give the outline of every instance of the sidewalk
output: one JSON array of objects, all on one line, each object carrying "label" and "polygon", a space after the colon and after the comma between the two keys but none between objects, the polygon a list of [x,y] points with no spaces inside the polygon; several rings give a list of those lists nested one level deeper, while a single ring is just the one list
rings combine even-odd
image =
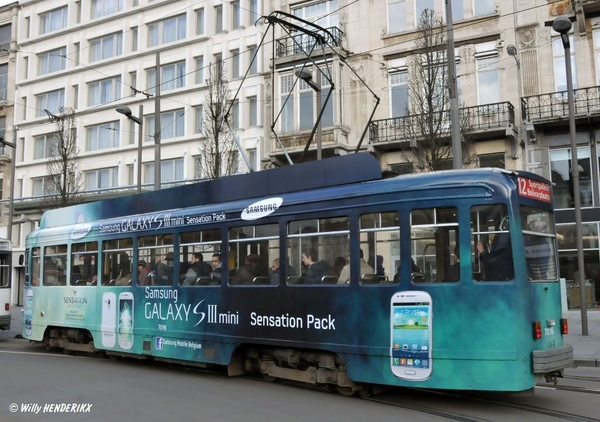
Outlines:
[{"label": "sidewalk", "polygon": [[[565,335],[565,343],[573,345],[575,365],[581,367],[600,367],[600,310],[596,309],[590,309],[586,312],[588,323],[588,335],[582,335],[581,310],[568,310],[562,315],[568,319],[569,329],[569,334]],[[0,339],[11,338],[21,335],[22,319],[22,307],[16,306],[12,306],[12,312],[11,329],[8,331],[0,331]]]},{"label": "sidewalk", "polygon": [[596,309],[588,309],[586,313],[587,317],[588,335],[582,335],[582,319],[581,310],[569,310],[563,313],[563,317],[568,318],[569,334],[565,335],[565,343],[573,345],[574,351],[575,366],[600,367],[600,310]]}]

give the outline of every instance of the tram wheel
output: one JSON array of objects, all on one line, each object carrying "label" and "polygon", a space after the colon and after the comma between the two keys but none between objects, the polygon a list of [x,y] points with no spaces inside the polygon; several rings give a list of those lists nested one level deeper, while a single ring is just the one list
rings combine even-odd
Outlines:
[{"label": "tram wheel", "polygon": [[271,382],[271,383],[277,381],[277,378],[273,376],[263,373],[261,373],[261,376],[264,381]]},{"label": "tram wheel", "polygon": [[356,393],[357,392],[350,387],[348,387],[336,386],[338,393],[344,396],[351,397],[349,396],[354,396]]},{"label": "tram wheel", "polygon": [[369,398],[373,396],[373,390],[370,386],[366,386],[368,387],[365,387],[360,390],[359,391],[360,396],[363,398]]}]

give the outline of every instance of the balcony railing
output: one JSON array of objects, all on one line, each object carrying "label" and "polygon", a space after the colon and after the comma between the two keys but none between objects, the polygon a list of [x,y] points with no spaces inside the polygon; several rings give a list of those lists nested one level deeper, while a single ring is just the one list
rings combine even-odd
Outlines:
[{"label": "balcony railing", "polygon": [[[281,38],[276,40],[276,57],[280,58],[311,51],[317,40],[316,38],[303,33],[287,37]],[[329,32],[323,31],[315,31],[320,35],[330,44],[334,45],[338,45],[342,42],[343,33],[339,28],[335,27],[325,28]]]},{"label": "balcony railing", "polygon": [[[569,115],[569,109],[567,97],[567,90],[563,91],[533,96],[523,97],[521,101],[522,114],[523,120],[530,121],[536,120],[567,119]],[[575,116],[584,116],[596,114],[600,114],[600,86],[573,89],[573,97],[574,112]]]},{"label": "balcony railing", "polygon": [[[461,108],[459,117],[463,124],[463,130],[470,133],[479,132],[487,132],[502,129],[514,125],[515,121],[514,106],[509,102],[502,102],[477,106]],[[406,142],[417,139],[423,136],[418,130],[418,122],[422,122],[424,115],[408,115],[410,116],[392,118],[373,121],[370,125],[370,142],[373,144],[391,142]],[[443,127],[439,134],[443,136],[450,136],[450,111],[443,111],[442,121],[447,123]]]}]

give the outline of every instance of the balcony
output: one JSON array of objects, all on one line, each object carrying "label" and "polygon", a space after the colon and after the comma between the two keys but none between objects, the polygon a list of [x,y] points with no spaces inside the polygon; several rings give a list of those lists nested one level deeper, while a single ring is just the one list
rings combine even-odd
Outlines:
[{"label": "balcony", "polygon": [[[464,131],[475,141],[485,140],[494,138],[511,136],[514,129],[515,121],[514,106],[509,102],[503,102],[477,106],[460,108],[460,118],[463,122]],[[370,125],[370,144],[374,147],[385,149],[398,149],[398,147],[410,147],[416,140],[410,138],[418,138],[422,136],[414,131],[422,119],[422,115],[411,115],[407,116],[373,121]],[[443,120],[448,123],[438,132],[444,137],[450,138],[450,111],[444,111]]]},{"label": "balcony", "polygon": [[[284,58],[305,52],[308,53],[312,50],[317,40],[313,37],[303,33],[281,38],[276,40],[276,58]],[[323,31],[317,31],[318,34],[324,37],[327,42],[332,45],[340,45],[343,37],[343,33],[338,27],[330,27]]]},{"label": "balcony", "polygon": [[[522,117],[524,121],[535,122],[536,124],[553,123],[560,121],[568,122],[569,114],[568,96],[566,91],[562,91],[521,98]],[[575,117],[600,117],[600,86],[573,89],[574,105],[574,111]]]},{"label": "balcony", "polygon": [[582,9],[586,14],[595,13],[596,13],[600,11],[600,0],[575,0],[572,2],[575,9],[575,10],[580,9]]}]

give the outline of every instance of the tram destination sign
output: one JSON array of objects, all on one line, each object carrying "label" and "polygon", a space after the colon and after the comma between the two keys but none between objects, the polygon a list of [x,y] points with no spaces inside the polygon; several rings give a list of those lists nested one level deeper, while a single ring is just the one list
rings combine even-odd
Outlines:
[{"label": "tram destination sign", "polygon": [[541,201],[551,203],[551,189],[550,184],[522,177],[517,177],[518,188],[518,192],[520,196]]}]

